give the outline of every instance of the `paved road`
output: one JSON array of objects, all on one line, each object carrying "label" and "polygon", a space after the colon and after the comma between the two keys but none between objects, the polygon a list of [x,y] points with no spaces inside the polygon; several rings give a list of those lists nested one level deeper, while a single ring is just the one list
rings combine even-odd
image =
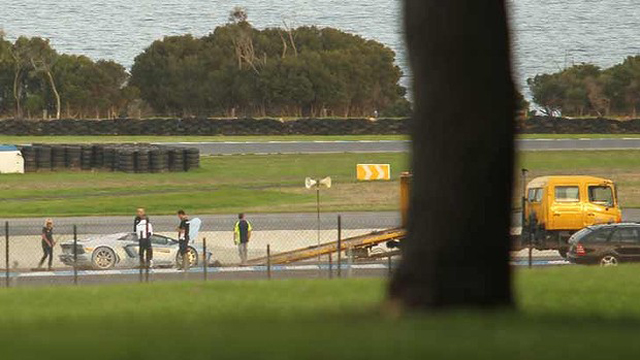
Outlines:
[{"label": "paved road", "polygon": [[[75,217],[54,219],[57,233],[71,233],[71,228],[77,224],[78,234],[95,234],[131,231],[134,217],[117,216],[115,217]],[[254,229],[263,231],[268,230],[312,230],[317,228],[317,215],[313,213],[286,213],[284,214],[247,214],[248,219],[252,222]],[[348,212],[342,213],[342,228],[347,229],[383,229],[397,227],[400,223],[400,213],[392,212]],[[2,224],[8,220],[10,224],[10,235],[40,235],[43,219],[39,218],[25,218],[23,219],[1,219]],[[237,215],[210,215],[198,216],[203,222],[202,231],[230,231],[237,220]],[[150,216],[156,231],[172,231],[178,224],[177,216]],[[321,228],[325,230],[336,229],[338,213],[322,213],[321,218]]]},{"label": "paved road", "polygon": [[[250,154],[287,154],[310,153],[361,153],[384,152],[408,152],[410,144],[409,140],[387,140],[385,141],[285,141],[263,142],[196,142],[168,143],[173,145],[198,147],[203,155],[227,155]],[[517,147],[521,150],[534,151],[555,150],[597,150],[620,149],[640,149],[640,138],[613,138],[591,139],[585,138],[583,139],[521,139],[517,141]]]},{"label": "paved road", "polygon": [[384,153],[395,152],[408,152],[410,141],[384,141],[283,141],[261,142],[198,142],[168,143],[172,145],[196,147],[200,149],[202,155],[229,155],[252,154],[290,154],[313,153],[369,153],[380,152]]},{"label": "paved road", "polygon": [[[69,233],[73,225],[77,225],[79,234],[96,234],[129,231],[132,226],[132,217],[120,216],[113,217],[75,217],[55,219],[57,232],[62,233]],[[273,230],[312,230],[317,228],[316,213],[284,213],[282,214],[247,214],[255,229],[268,231]],[[401,221],[399,212],[388,211],[386,212],[349,212],[341,213],[343,229],[385,229],[399,226]],[[22,219],[0,219],[1,224],[8,220],[10,224],[10,234],[17,235],[39,235],[43,219],[39,218],[24,218]],[[198,217],[203,220],[203,231],[227,231],[231,229],[236,220],[236,215],[204,215]],[[174,229],[179,220],[174,216],[157,216],[152,218],[154,225],[158,231],[170,231]],[[321,229],[326,230],[337,229],[337,213],[322,213],[321,218]],[[640,209],[623,209],[623,220],[640,222]],[[513,218],[514,227],[520,225],[520,213],[514,211]]]},{"label": "paved road", "polygon": [[552,150],[556,151],[561,150],[611,150],[634,149],[640,149],[640,138],[596,138],[592,139],[588,138],[574,139],[521,139],[517,141],[517,145],[520,150],[536,150],[540,151],[547,150]]}]

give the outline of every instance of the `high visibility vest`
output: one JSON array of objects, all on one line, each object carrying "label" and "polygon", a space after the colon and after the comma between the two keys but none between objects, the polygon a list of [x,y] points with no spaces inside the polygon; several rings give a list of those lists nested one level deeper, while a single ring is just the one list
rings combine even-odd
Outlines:
[{"label": "high visibility vest", "polygon": [[[240,243],[241,238],[240,237],[240,221],[237,221],[234,227],[234,241],[235,245],[239,245]],[[250,222],[246,220],[245,220],[248,226],[247,231],[250,232],[252,231],[252,226]]]}]

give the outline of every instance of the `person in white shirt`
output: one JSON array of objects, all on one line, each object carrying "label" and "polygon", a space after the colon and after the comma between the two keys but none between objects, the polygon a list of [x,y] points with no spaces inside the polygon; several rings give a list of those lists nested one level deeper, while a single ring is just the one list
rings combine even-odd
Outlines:
[{"label": "person in white shirt", "polygon": [[153,234],[153,227],[146,213],[144,208],[137,208],[137,215],[134,221],[134,228],[139,244],[139,249],[140,267],[151,267],[152,265],[153,251],[151,241],[151,237]]}]

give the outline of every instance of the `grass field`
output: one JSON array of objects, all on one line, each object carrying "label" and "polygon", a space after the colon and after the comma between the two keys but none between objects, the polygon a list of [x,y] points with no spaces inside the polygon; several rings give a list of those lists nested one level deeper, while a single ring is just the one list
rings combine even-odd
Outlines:
[{"label": "grass field", "polygon": [[392,140],[408,140],[408,136],[398,135],[346,135],[342,136],[322,135],[315,136],[309,135],[258,136],[22,136],[0,135],[0,144],[19,144],[42,143],[130,143],[169,142],[257,142],[280,141],[365,141]]},{"label": "grass field", "polygon": [[[3,175],[0,184],[0,217],[36,216],[111,215],[129,214],[136,206],[146,206],[151,214],[173,214],[177,208],[184,208],[193,213],[275,212],[315,211],[315,192],[304,189],[305,176],[318,177],[332,176],[335,186],[322,192],[323,210],[389,210],[397,208],[399,189],[397,179],[400,173],[408,168],[405,154],[371,154],[311,155],[237,156],[203,157],[201,169],[185,173],[145,174],[132,174],[101,172],[72,172],[40,173],[21,175]],[[393,182],[357,183],[355,179],[355,167],[357,163],[390,163],[395,177]]]},{"label": "grass field", "polygon": [[[335,186],[322,192],[322,202],[324,211],[393,210],[398,208],[399,184],[397,180],[400,172],[408,169],[408,155],[398,153],[364,154],[262,155],[203,157],[201,169],[187,173],[145,174],[132,174],[101,172],[70,172],[17,175],[3,175],[0,184],[0,217],[37,216],[109,215],[130,214],[132,208],[145,205],[152,214],[171,214],[180,206],[197,214],[247,212],[292,212],[315,211],[315,193],[304,188],[304,178],[308,176],[317,177],[332,176]],[[640,207],[640,151],[622,150],[616,151],[521,152],[516,169],[523,167],[530,169],[529,177],[554,174],[587,174],[611,178],[619,184],[619,197],[623,207]],[[355,179],[355,167],[356,163],[388,163],[392,165],[393,182],[358,183]],[[521,188],[519,182],[516,186],[516,200]]]},{"label": "grass field", "polygon": [[617,268],[580,267],[563,267],[517,271],[515,282],[519,309],[515,311],[484,312],[461,310],[427,314],[408,314],[396,319],[385,316],[382,305],[385,285],[381,280],[307,280],[190,283],[161,283],[69,288],[0,289],[0,347],[3,359],[261,359],[498,359],[572,359],[635,358],[638,352],[637,329],[640,325],[640,266],[621,266]]}]

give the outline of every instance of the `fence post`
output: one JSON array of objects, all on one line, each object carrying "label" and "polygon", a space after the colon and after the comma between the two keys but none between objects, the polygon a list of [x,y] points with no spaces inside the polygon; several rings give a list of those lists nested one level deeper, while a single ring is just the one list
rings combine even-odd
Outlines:
[{"label": "fence post", "polygon": [[528,254],[528,267],[531,268],[532,266],[532,256],[533,238],[533,234],[529,234]]},{"label": "fence post", "polygon": [[73,227],[74,245],[73,249],[74,257],[74,267],[73,265],[74,273],[74,285],[77,285],[78,281],[77,262],[77,227],[75,224]]},{"label": "fence post", "polygon": [[333,277],[333,266],[332,253],[329,253],[329,275],[329,279],[332,279]]},{"label": "fence post", "polygon": [[7,220],[5,223],[5,278],[5,284],[8,289],[10,286],[10,281],[9,262],[10,264],[9,257],[10,250],[9,241],[9,223]]},{"label": "fence post", "polygon": [[270,244],[267,244],[267,276],[270,281],[271,279],[271,257]]},{"label": "fence post", "polygon": [[347,255],[348,257],[348,272],[347,277],[350,278],[352,277],[353,272],[352,268],[353,264],[353,249],[350,245],[347,249],[348,253]]},{"label": "fence post", "polygon": [[207,237],[203,238],[203,272],[204,280],[206,283],[208,276],[208,272],[207,251],[207,242],[206,238]]},{"label": "fence post", "polygon": [[392,274],[392,257],[390,254],[388,257],[388,276],[390,277]]},{"label": "fence post", "polygon": [[338,229],[337,250],[337,277],[341,279],[341,269],[342,261],[341,263],[342,245],[342,226],[341,215],[338,215]]}]

